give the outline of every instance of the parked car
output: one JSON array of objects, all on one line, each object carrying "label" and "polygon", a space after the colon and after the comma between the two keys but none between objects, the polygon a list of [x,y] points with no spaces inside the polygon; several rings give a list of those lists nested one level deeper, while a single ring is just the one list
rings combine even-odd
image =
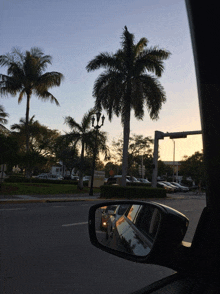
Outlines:
[{"label": "parked car", "polygon": [[[117,179],[121,179],[122,177],[122,175],[115,175],[115,176],[108,178],[107,183],[109,185],[116,185],[117,183]],[[126,177],[126,182],[129,183],[130,182]]]},{"label": "parked car", "polygon": [[164,188],[167,192],[172,193],[176,192],[175,191],[174,188],[171,187],[167,185],[163,182],[157,182],[157,187],[160,188]]},{"label": "parked car", "polygon": [[174,189],[174,192],[176,192],[180,191],[180,188],[174,185],[169,182],[165,181],[163,181],[164,184]]},{"label": "parked car", "polygon": [[71,179],[75,181],[79,181],[79,176],[77,176],[71,175]]},{"label": "parked car", "polygon": [[126,177],[128,181],[129,179],[129,182],[140,183],[140,181],[136,178],[133,176],[127,176],[128,177]]},{"label": "parked car", "polygon": [[141,182],[141,183],[150,184],[152,183],[146,179],[141,178],[137,178],[137,180]]},{"label": "parked car", "polygon": [[34,178],[40,179],[53,180],[63,180],[63,177],[61,176],[53,175],[49,173],[43,173],[39,175]]},{"label": "parked car", "polygon": [[84,176],[83,179],[83,181],[88,182],[89,182],[89,181],[91,177],[89,176]]},{"label": "parked car", "polygon": [[188,192],[189,191],[189,187],[184,186],[179,184],[180,183],[172,182],[170,183],[178,187],[179,187],[180,191],[184,192]]},{"label": "parked car", "polygon": [[49,175],[48,178],[50,180],[63,180],[64,178],[62,176],[54,175]]}]

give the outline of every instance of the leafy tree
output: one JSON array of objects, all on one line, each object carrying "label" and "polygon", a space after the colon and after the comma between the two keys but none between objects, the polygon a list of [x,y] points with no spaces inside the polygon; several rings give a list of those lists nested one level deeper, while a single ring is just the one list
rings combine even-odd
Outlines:
[{"label": "leafy tree", "polygon": [[196,153],[191,156],[184,156],[183,161],[181,161],[181,165],[180,172],[185,178],[187,177],[191,177],[194,182],[195,180],[195,184],[198,185],[205,185],[205,171],[204,162],[203,153],[199,152],[194,152]]},{"label": "leafy tree", "polygon": [[[44,55],[44,54],[39,48],[33,47],[30,51],[22,52],[17,49],[12,50],[12,52],[5,55],[0,55],[0,66],[7,66],[7,75],[1,74],[0,89],[1,95],[9,95],[15,96],[19,93],[18,103],[20,103],[25,95],[27,99],[26,108],[25,132],[26,134],[26,152],[29,153],[29,120],[30,100],[33,93],[40,99],[44,101],[49,100],[56,103],[56,105],[60,105],[59,104],[58,100],[47,90],[55,86],[59,86],[63,77],[62,73],[56,72],[45,72],[47,65],[51,63],[52,58],[48,55]],[[28,167],[26,175],[29,176],[29,169]]]},{"label": "leafy tree", "polygon": [[25,138],[26,134],[25,123],[25,119],[21,118],[19,124],[13,124],[11,127],[12,132],[12,136],[15,138],[19,145],[20,161],[19,166],[25,168],[28,163],[30,171],[45,169],[43,170],[49,170],[56,161],[55,147],[56,141],[60,134],[57,130],[52,130],[45,126],[40,124],[36,119],[35,121],[33,115],[29,121],[29,151],[27,154],[26,151]]},{"label": "leafy tree", "polygon": [[[83,179],[84,163],[85,151],[89,154],[93,154],[94,150],[95,142],[95,133],[94,129],[91,129],[91,120],[94,113],[93,109],[86,113],[83,117],[80,125],[73,118],[69,116],[65,118],[65,123],[71,128],[71,132],[64,135],[62,135],[62,138],[74,146],[76,146],[80,145],[81,147],[80,160],[79,175],[79,179],[78,188],[81,189],[83,188]],[[97,138],[97,142],[98,150],[96,150],[96,154],[100,153],[99,152],[99,151],[105,153],[107,156],[108,152],[108,149],[106,145],[107,138],[105,132],[103,132],[99,131],[98,134]]]},{"label": "leafy tree", "polygon": [[[130,175],[137,176],[138,178],[139,174],[138,167],[141,163],[143,157],[143,163],[145,166],[147,175],[149,178],[149,173],[151,172],[152,168],[152,162],[153,158],[152,153],[151,144],[153,144],[153,140],[149,137],[145,137],[142,135],[138,135],[134,134],[129,138],[128,155],[128,174]],[[118,141],[113,141],[112,146],[113,151],[112,158],[114,158],[115,159],[115,163],[121,163],[123,159],[123,141],[122,139],[118,139]]]},{"label": "leafy tree", "polygon": [[170,166],[165,164],[163,161],[159,160],[158,163],[158,176],[163,177],[165,176],[166,180],[170,177],[172,177],[173,173],[173,168]]},{"label": "leafy tree", "polygon": [[0,106],[0,124],[7,124],[8,121],[7,121],[6,117],[10,116],[9,115],[9,114],[5,112],[4,108],[1,104]]},{"label": "leafy tree", "polygon": [[55,144],[55,149],[56,159],[63,162],[63,166],[64,164],[67,169],[67,170],[72,171],[73,168],[78,164],[79,160],[79,152],[77,146],[73,146],[75,145],[69,143],[68,141],[64,139],[62,135],[58,137]]},{"label": "leafy tree", "polygon": [[11,170],[13,166],[17,164],[19,159],[18,153],[19,147],[17,142],[12,136],[8,135],[0,134],[0,143],[1,141],[0,148],[0,164],[7,164],[8,166],[8,170]]},{"label": "leafy tree", "polygon": [[[105,108],[111,121],[113,114],[117,116],[121,115],[121,120],[123,127],[123,154],[122,177],[122,185],[126,185],[126,177],[128,165],[128,150],[130,131],[130,120],[131,110],[134,109],[134,114],[137,119],[143,119],[144,115],[144,107],[146,106],[149,112],[151,120],[158,119],[158,115],[163,103],[166,101],[165,92],[157,78],[161,76],[164,70],[163,60],[167,59],[171,55],[168,51],[160,49],[156,47],[150,48],[146,48],[148,41],[146,38],[141,38],[135,45],[134,40],[134,35],[129,32],[126,25],[122,35],[122,48],[118,50],[115,54],[107,53],[101,53],[88,63],[87,67],[87,71],[93,71],[102,68],[106,69],[97,79],[94,84],[93,95],[96,99],[95,104],[97,109]],[[156,77],[151,76],[148,72],[154,73]]]}]

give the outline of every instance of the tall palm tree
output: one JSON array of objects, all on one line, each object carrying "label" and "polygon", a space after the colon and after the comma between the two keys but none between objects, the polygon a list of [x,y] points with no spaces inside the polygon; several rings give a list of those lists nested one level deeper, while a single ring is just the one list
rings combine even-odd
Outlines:
[{"label": "tall palm tree", "polygon": [[15,96],[19,93],[18,103],[20,103],[25,95],[27,99],[26,108],[26,152],[29,153],[29,129],[28,125],[29,121],[30,99],[32,94],[34,94],[40,99],[44,101],[49,100],[59,106],[58,100],[47,90],[55,86],[59,86],[63,77],[62,73],[56,72],[45,72],[48,64],[51,64],[52,57],[43,53],[39,48],[34,47],[29,50],[31,51],[22,52],[17,49],[13,49],[12,52],[5,55],[0,55],[0,66],[7,66],[7,75],[0,74],[0,91],[1,95],[9,95]]},{"label": "tall palm tree", "polygon": [[[134,109],[134,114],[137,119],[143,119],[144,115],[144,107],[146,107],[152,120],[158,119],[159,111],[166,100],[165,92],[157,78],[161,76],[164,70],[163,60],[165,60],[170,56],[170,52],[155,47],[151,48],[146,48],[149,41],[145,38],[141,38],[138,43],[134,44],[134,35],[129,32],[125,26],[122,36],[122,48],[118,50],[115,54],[107,53],[102,53],[98,55],[92,60],[88,64],[86,68],[88,72],[102,68],[106,69],[103,73],[99,75],[94,85],[93,94],[96,100],[95,105],[97,109],[105,108],[111,121],[113,113],[117,116],[121,115],[121,120],[123,127],[123,155],[122,178],[122,185],[126,186],[126,177],[128,165],[128,149],[130,129],[130,120],[131,110]],[[152,72],[155,76],[150,75],[148,72]]]},{"label": "tall palm tree", "polygon": [[[78,124],[73,118],[69,116],[65,118],[65,123],[71,128],[71,132],[64,135],[63,134],[63,139],[67,140],[69,143],[73,143],[75,147],[76,146],[80,144],[81,146],[80,162],[79,179],[78,188],[82,189],[83,187],[83,171],[85,151],[94,151],[95,131],[91,127],[92,116],[94,115],[94,109],[90,110],[84,115],[82,119],[81,124]],[[105,132],[100,132],[99,130],[98,135],[98,145],[97,143],[98,149],[98,153],[96,149],[96,153],[97,155],[100,150],[102,153],[108,154],[108,148],[106,145],[107,137]]]},{"label": "tall palm tree", "polygon": [[1,104],[0,106],[0,124],[7,124],[8,121],[7,121],[6,117],[10,116],[8,115],[10,114],[6,113],[4,108]]}]

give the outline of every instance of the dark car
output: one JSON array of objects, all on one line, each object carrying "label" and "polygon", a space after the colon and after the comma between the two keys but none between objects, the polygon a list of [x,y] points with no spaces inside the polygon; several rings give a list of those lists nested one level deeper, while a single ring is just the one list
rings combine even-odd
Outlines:
[{"label": "dark car", "polygon": [[[183,241],[188,224],[187,218],[176,210],[171,210],[168,206],[157,203],[150,203],[142,202],[142,204],[132,200],[131,205],[141,205],[149,212],[151,208],[158,209],[160,216],[155,236],[153,238],[152,246],[147,248],[139,253],[134,250],[144,241],[140,238],[139,229],[128,221],[128,216],[123,216],[117,222],[118,232],[121,242],[117,246],[117,242],[105,245],[98,242],[96,238],[96,234],[94,224],[94,213],[98,208],[100,204],[90,208],[89,221],[90,239],[93,245],[105,251],[125,259],[136,262],[160,265],[173,269],[175,272],[171,275],[146,287],[134,293],[155,294],[219,294],[220,292],[220,212],[219,184],[220,166],[220,126],[219,122],[220,112],[220,106],[219,102],[220,92],[220,81],[219,60],[220,44],[218,38],[220,28],[219,7],[218,1],[210,0],[211,1],[186,0],[188,14],[195,60],[201,118],[203,142],[204,160],[206,179],[206,205],[201,216],[191,244]],[[153,216],[147,222],[148,228],[151,223]],[[128,204],[128,201],[123,201],[123,204]],[[116,202],[118,206],[120,202]],[[133,228],[131,230],[128,225]]]}]

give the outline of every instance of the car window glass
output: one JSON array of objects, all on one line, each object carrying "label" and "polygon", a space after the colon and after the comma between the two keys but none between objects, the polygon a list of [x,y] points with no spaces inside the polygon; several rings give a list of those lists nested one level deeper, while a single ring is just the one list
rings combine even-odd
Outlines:
[{"label": "car window glass", "polygon": [[142,205],[132,205],[127,214],[128,215],[126,215],[129,220],[133,222],[137,213],[141,206]]}]

